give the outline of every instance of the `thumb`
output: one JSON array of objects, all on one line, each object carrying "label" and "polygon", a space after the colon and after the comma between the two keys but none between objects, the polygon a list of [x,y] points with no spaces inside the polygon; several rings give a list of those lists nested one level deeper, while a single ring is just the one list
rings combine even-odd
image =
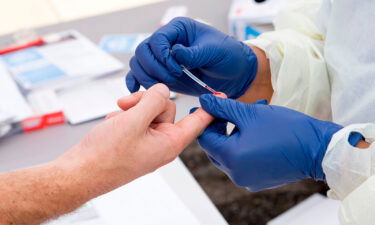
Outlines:
[{"label": "thumb", "polygon": [[203,66],[206,64],[206,60],[201,59],[202,54],[200,54],[201,50],[199,46],[196,46],[186,47],[180,44],[175,44],[172,48],[171,54],[179,64],[181,64],[189,68],[190,69],[198,68]]},{"label": "thumb", "polygon": [[133,72],[131,71],[129,71],[129,73],[127,75],[125,79],[126,79],[125,82],[128,89],[131,93],[133,93],[139,90],[140,89],[140,85],[138,81],[137,81]]},{"label": "thumb", "polygon": [[145,127],[148,127],[154,120],[158,116],[167,110],[169,97],[170,93],[168,87],[160,83],[153,86],[146,91],[143,95],[141,99],[138,104],[129,110],[127,111],[130,113],[135,113],[137,121]]},{"label": "thumb", "polygon": [[244,104],[235,100],[219,98],[213,95],[209,94],[204,94],[206,95],[202,95],[199,99],[201,105],[204,110],[211,115],[216,118],[228,121],[240,127],[240,123],[241,117],[240,112],[241,108],[241,104]]}]

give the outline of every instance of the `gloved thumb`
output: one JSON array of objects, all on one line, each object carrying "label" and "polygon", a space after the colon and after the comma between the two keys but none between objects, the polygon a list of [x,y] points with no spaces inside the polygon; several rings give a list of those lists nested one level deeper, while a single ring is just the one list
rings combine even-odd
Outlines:
[{"label": "gloved thumb", "polygon": [[200,47],[198,46],[184,47],[186,46],[179,44],[177,44],[172,47],[171,53],[174,58],[178,63],[183,65],[190,69],[198,68],[203,66],[207,63],[201,57],[200,51]]},{"label": "gloved thumb", "polygon": [[226,137],[227,127],[227,122],[219,119],[217,119],[205,129],[205,131],[198,137],[198,141],[200,145],[209,156],[213,159],[214,159],[215,163],[216,166],[220,166],[222,163],[222,156],[225,150],[227,150],[226,147],[226,143],[229,137],[227,135]]},{"label": "gloved thumb", "polygon": [[240,127],[240,120],[241,116],[240,114],[239,116],[241,103],[235,100],[229,99],[220,98],[210,94],[207,94],[200,96],[199,100],[202,107],[205,111],[214,117],[220,119],[231,122],[232,123]]}]

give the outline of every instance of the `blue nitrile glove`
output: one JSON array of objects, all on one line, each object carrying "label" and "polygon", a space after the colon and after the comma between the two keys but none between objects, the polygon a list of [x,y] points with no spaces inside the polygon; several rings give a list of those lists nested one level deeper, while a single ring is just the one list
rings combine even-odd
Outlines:
[{"label": "blue nitrile glove", "polygon": [[[218,119],[210,125],[198,139],[200,144],[214,164],[228,175],[236,185],[246,187],[253,192],[276,187],[308,178],[319,180],[325,179],[321,164],[328,145],[334,133],[341,129],[340,125],[330,122],[318,120],[299,112],[284,107],[261,104],[247,104],[229,99],[222,99],[209,94],[200,96],[201,108]],[[226,135],[227,120],[235,125],[235,129],[230,135]]]},{"label": "blue nitrile glove", "polygon": [[180,65],[185,65],[194,74],[203,81],[216,90],[222,92],[226,93],[228,97],[236,98],[242,95],[249,87],[256,75],[258,64],[257,58],[249,46],[223,33],[208,25],[201,23],[189,18],[178,17],[174,19],[169,23],[158,30],[149,38],[144,41],[137,47],[135,55],[130,62],[131,71],[127,75],[126,82],[128,89],[132,92],[137,91],[141,85],[147,88],[159,82],[165,83],[171,90],[182,93],[196,96],[209,92],[198,85],[182,72]]}]

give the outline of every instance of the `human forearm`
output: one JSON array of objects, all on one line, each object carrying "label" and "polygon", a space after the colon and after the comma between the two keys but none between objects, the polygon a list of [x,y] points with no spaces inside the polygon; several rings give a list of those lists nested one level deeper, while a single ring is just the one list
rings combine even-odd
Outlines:
[{"label": "human forearm", "polygon": [[271,81],[271,77],[270,64],[263,50],[251,45],[250,46],[257,57],[258,61],[258,70],[255,78],[249,88],[238,100],[242,102],[249,103],[253,103],[258,100],[266,99],[268,103],[270,102],[273,92]]},{"label": "human forearm", "polygon": [[92,190],[84,176],[84,169],[73,168],[73,164],[68,165],[66,159],[60,159],[45,165],[33,168],[21,170],[0,175],[0,182],[1,186],[0,193],[0,224],[26,225],[38,224],[61,215],[72,211],[96,195]]}]

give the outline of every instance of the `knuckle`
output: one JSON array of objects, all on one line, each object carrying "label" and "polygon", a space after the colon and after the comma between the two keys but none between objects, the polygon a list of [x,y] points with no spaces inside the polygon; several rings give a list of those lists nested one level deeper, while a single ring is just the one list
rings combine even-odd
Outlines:
[{"label": "knuckle", "polygon": [[146,43],[142,42],[142,43],[138,45],[135,51],[135,55],[138,56],[142,54],[144,54],[145,51],[147,47]]},{"label": "knuckle", "polygon": [[176,109],[176,103],[173,101],[169,99],[168,98],[168,103],[172,109],[173,108]]},{"label": "knuckle", "polygon": [[152,35],[150,38],[150,42],[151,46],[154,45],[160,44],[160,40],[165,39],[165,34],[163,32],[159,31],[158,31],[153,34]]},{"label": "knuckle", "polygon": [[154,105],[160,107],[165,107],[165,106],[167,103],[168,99],[167,99],[160,93],[156,91],[154,92],[153,92],[152,96]]},{"label": "knuckle", "polygon": [[137,59],[136,56],[134,56],[130,59],[129,64],[130,67],[133,72],[133,74],[135,74],[134,71],[134,69],[137,63]]}]

